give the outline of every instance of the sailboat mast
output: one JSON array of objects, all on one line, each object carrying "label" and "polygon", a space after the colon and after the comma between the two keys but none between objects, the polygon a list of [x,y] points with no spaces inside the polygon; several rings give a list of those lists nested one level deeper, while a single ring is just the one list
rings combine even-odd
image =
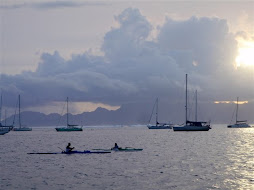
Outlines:
[{"label": "sailboat mast", "polygon": [[156,104],[156,127],[158,123],[158,99],[157,97]]},{"label": "sailboat mast", "polygon": [[237,97],[237,103],[236,116],[236,122],[237,124],[238,111],[238,101],[239,97]]},{"label": "sailboat mast", "polygon": [[196,100],[194,101],[196,101],[195,110],[195,120],[197,123],[197,91],[196,89],[195,96]]},{"label": "sailboat mast", "polygon": [[2,92],[1,94],[0,107],[0,122],[1,124],[1,119],[2,107]]},{"label": "sailboat mast", "polygon": [[188,97],[187,92],[187,73],[186,75],[186,100],[185,111],[186,121],[186,125],[187,123],[187,95]]},{"label": "sailboat mast", "polygon": [[19,100],[19,127],[21,127],[21,121],[20,108],[20,94],[18,98]]},{"label": "sailboat mast", "polygon": [[68,110],[68,96],[67,98],[67,127],[69,125],[69,121],[68,114],[69,113]]},{"label": "sailboat mast", "polygon": [[7,126],[6,122],[7,114],[7,110],[5,108],[5,126]]}]

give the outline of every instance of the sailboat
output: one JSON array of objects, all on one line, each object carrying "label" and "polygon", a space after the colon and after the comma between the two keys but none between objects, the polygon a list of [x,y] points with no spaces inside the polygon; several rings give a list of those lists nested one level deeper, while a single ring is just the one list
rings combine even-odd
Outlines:
[{"label": "sailboat", "polygon": [[[158,98],[157,98],[154,106],[152,112],[149,122],[150,123],[146,126],[150,129],[172,129],[173,124],[172,126],[172,124],[164,123],[159,123],[158,120]],[[155,125],[150,124],[154,109],[155,105],[156,107],[156,121]]]},{"label": "sailboat", "polygon": [[69,120],[68,105],[68,96],[67,99],[67,115],[66,113],[67,119],[67,125],[68,126],[64,127],[55,128],[57,132],[64,132],[79,131],[83,131],[82,127],[77,127],[78,125],[69,124]]},{"label": "sailboat", "polygon": [[23,126],[22,128],[21,121],[20,106],[21,108],[20,104],[21,100],[20,102],[20,94],[18,97],[19,111],[19,127],[15,128],[17,127],[13,128],[13,131],[32,131],[32,128],[26,127]]},{"label": "sailboat", "polygon": [[3,135],[9,132],[9,130],[6,130],[0,129],[0,135]]},{"label": "sailboat", "polygon": [[2,101],[3,103],[2,98],[2,94],[1,92],[1,97],[0,102],[1,106],[0,104],[0,130],[3,131],[9,131],[13,129],[14,128],[14,124],[12,125],[7,125],[6,122],[6,111],[5,114],[5,124],[2,123],[2,116],[1,118],[2,114]]},{"label": "sailboat", "polygon": [[226,127],[231,128],[247,128],[251,127],[247,122],[247,120],[242,121],[238,121],[238,102],[239,98],[237,96],[237,100],[236,115],[236,123],[235,124],[231,124]]},{"label": "sailboat", "polygon": [[[211,130],[210,123],[211,122],[197,121],[197,118],[196,121],[190,121],[188,120],[187,101],[188,94],[187,93],[187,73],[186,75],[186,99],[185,112],[186,120],[184,125],[180,126],[173,126],[173,130],[176,131],[208,131],[210,128]],[[197,103],[197,98],[196,101]],[[197,111],[196,112],[197,114]]]},{"label": "sailboat", "polygon": [[[3,135],[9,132],[13,129],[13,125],[6,125],[6,118],[5,120],[5,124],[4,125],[0,122],[0,135]],[[0,117],[0,121],[1,121],[1,115]]]}]

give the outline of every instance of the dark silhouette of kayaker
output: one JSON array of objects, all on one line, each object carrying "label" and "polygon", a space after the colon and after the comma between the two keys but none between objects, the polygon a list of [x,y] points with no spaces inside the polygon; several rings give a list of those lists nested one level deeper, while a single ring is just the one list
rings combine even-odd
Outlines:
[{"label": "dark silhouette of kayaker", "polygon": [[117,144],[116,142],[113,148],[110,149],[115,150],[119,150],[119,146]]},{"label": "dark silhouette of kayaker", "polygon": [[71,147],[71,143],[67,143],[69,144],[66,146],[66,152],[70,152],[76,147]]}]

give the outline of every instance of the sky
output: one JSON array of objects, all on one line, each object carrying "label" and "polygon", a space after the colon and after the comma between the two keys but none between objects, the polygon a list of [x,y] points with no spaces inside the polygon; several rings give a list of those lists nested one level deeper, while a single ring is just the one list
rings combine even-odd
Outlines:
[{"label": "sky", "polygon": [[0,5],[1,21],[1,43],[0,86],[3,97],[3,105],[7,110],[15,107],[18,94],[21,95],[23,109],[47,113],[60,111],[62,102],[68,97],[74,104],[73,112],[93,111],[98,107],[102,107],[112,110],[117,109],[124,104],[153,103],[157,97],[163,102],[175,102],[184,101],[185,76],[187,72],[189,81],[188,86],[190,91],[198,90],[200,105],[208,103],[219,104],[234,103],[237,96],[248,105],[249,112],[254,112],[254,1],[175,1],[167,0],[155,2],[146,0],[126,1],[77,1],[48,1],[43,0],[11,1],[3,0]]}]

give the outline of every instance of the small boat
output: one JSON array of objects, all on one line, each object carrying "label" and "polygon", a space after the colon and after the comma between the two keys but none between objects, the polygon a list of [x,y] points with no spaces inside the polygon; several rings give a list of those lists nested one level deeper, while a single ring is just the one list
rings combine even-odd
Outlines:
[{"label": "small boat", "polygon": [[129,152],[142,151],[143,149],[128,147],[122,148],[120,147],[118,148],[104,149],[93,149],[91,150],[102,151],[109,151],[124,152]]},{"label": "small boat", "polygon": [[5,130],[1,129],[0,131],[0,135],[3,135],[9,132],[9,130]]},{"label": "small boat", "polygon": [[67,124],[67,127],[63,127],[55,128],[57,132],[67,132],[78,131],[82,131],[84,130],[80,127],[75,127],[79,125],[73,125]]},{"label": "small boat", "polygon": [[66,151],[58,152],[43,152],[27,153],[28,154],[100,154],[111,153],[111,151],[95,151],[86,150],[82,151],[76,151],[64,152]]},{"label": "small boat", "polygon": [[199,121],[198,122],[194,121],[186,121],[185,125],[181,126],[174,126],[173,129],[175,131],[209,131],[207,130],[211,129],[209,122],[205,122]]},{"label": "small boat", "polygon": [[13,131],[32,131],[32,128],[25,127],[23,126],[24,127],[14,128],[13,127]]},{"label": "small boat", "polygon": [[197,121],[197,94],[196,97],[196,121],[189,121],[187,117],[188,117],[187,112],[187,73],[186,76],[186,98],[185,113],[186,119],[185,124],[184,124],[181,126],[173,126],[173,130],[176,131],[209,131],[210,128],[211,130],[210,123],[211,122]]},{"label": "small boat", "polygon": [[238,120],[238,102],[239,98],[237,96],[237,100],[236,113],[236,120],[235,124],[231,124],[226,127],[231,128],[250,128],[251,127],[247,122],[247,120],[241,121]]},{"label": "small boat", "polygon": [[[9,131],[13,129],[14,127],[14,125],[15,124],[11,125],[7,125],[6,122],[6,115],[7,115],[5,111],[5,124],[2,123],[2,116],[1,118],[2,114],[2,101],[3,103],[2,99],[2,95],[1,93],[0,108],[0,131]],[[14,123],[14,120],[13,122]]]},{"label": "small boat", "polygon": [[6,125],[6,122],[3,126],[2,123],[0,123],[0,130],[9,131],[13,130],[14,126],[15,125]]},{"label": "small boat", "polygon": [[68,96],[67,99],[67,111],[66,115],[67,119],[67,126],[65,127],[61,127],[55,128],[57,132],[66,132],[79,131],[83,131],[82,127],[77,127],[78,125],[69,124],[69,120],[68,105]]},{"label": "small boat", "polygon": [[32,128],[22,126],[21,124],[21,120],[20,107],[21,107],[20,104],[20,94],[18,98],[19,106],[19,127],[16,128],[15,126],[13,129],[13,131],[32,131]]},{"label": "small boat", "polygon": [[12,125],[5,125],[7,124],[3,125],[0,123],[0,131],[1,129],[5,130],[9,130],[9,131],[13,130],[14,126]]},{"label": "small boat", "polygon": [[[147,125],[148,129],[172,129],[173,125],[174,124],[166,123],[159,123],[158,120],[158,98],[157,98],[154,105],[151,116],[150,117],[149,124]],[[150,124],[153,114],[153,112],[156,105],[156,121],[154,126],[154,124]]]},{"label": "small boat", "polygon": [[125,152],[129,152],[142,151],[143,149],[134,148],[128,147],[123,148],[119,147],[120,148],[113,148],[110,150],[116,151]]},{"label": "small boat", "polygon": [[172,124],[162,123],[156,123],[156,125],[153,125],[149,124],[146,126],[150,129],[173,129],[171,128],[175,125]]}]

